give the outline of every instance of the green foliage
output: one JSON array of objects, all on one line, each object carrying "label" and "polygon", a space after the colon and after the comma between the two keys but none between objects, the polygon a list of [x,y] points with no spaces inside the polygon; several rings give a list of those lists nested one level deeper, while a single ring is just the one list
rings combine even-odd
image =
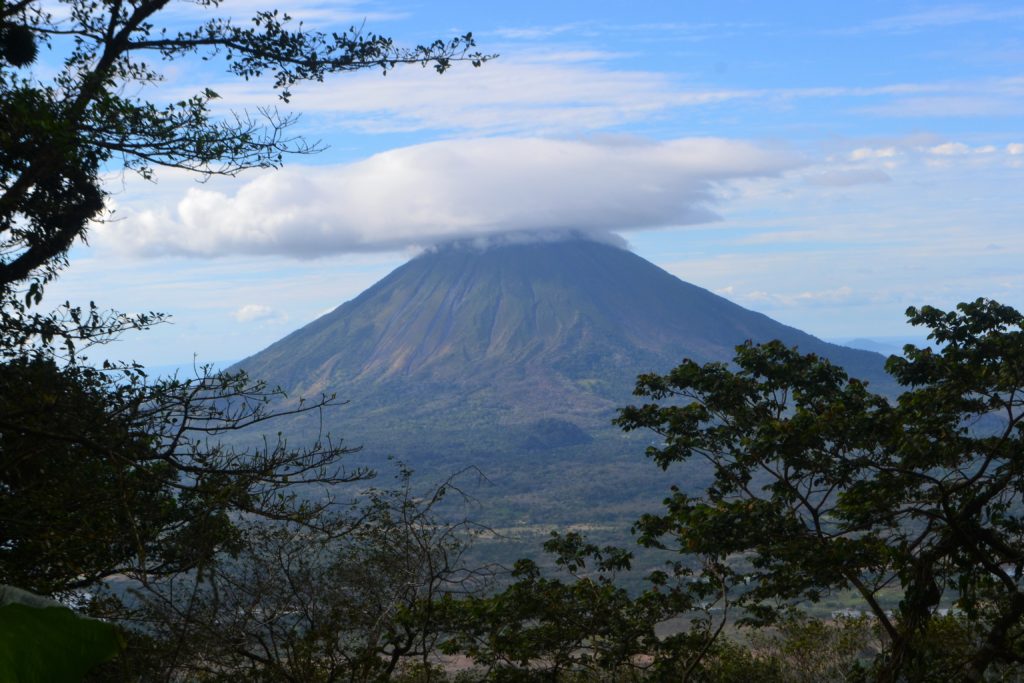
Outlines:
[{"label": "green foliage", "polygon": [[545,418],[524,426],[521,430],[522,434],[518,440],[518,447],[524,450],[548,450],[570,446],[588,444],[593,441],[592,437],[575,424],[555,418]]},{"label": "green foliage", "polygon": [[[350,451],[319,431],[306,449],[291,448],[280,434],[252,443],[221,445],[220,436],[283,415],[316,412],[335,403],[332,396],[273,410],[268,402],[284,395],[240,373],[197,372],[193,379],[152,381],[135,365],[89,368],[83,350],[164,320],[160,314],[122,315],[68,304],[50,313],[38,313],[45,286],[66,264],[66,251],[102,213],[105,197],[99,174],[120,167],[150,177],[156,166],[184,169],[205,176],[280,165],[284,154],[314,152],[318,145],[285,134],[293,119],[270,109],[219,116],[210,108],[219,95],[209,88],[168,105],[155,105],[140,94],[163,78],[158,63],[218,57],[239,78],[271,77],[280,99],[287,100],[293,85],[337,73],[418,64],[444,72],[458,59],[481,64],[470,34],[411,48],[399,48],[389,38],[355,29],[328,34],[307,29],[278,11],[262,11],[242,25],[217,14],[218,0],[195,2],[194,11],[208,15],[183,31],[163,22],[167,1],[63,0],[60,5],[26,0],[0,4],[0,314],[0,577],[48,593],[69,591],[121,572],[143,580],[198,568],[218,553],[239,548],[238,520],[256,517],[316,526],[319,514],[332,503],[330,494],[301,498],[295,486],[329,486],[366,478],[368,469],[343,470],[338,459]],[[36,66],[34,55],[47,50],[63,65]]]},{"label": "green foliage", "polygon": [[[724,623],[724,611],[716,621],[710,618],[710,609],[720,603],[707,599],[722,587],[688,581],[691,573],[677,566],[673,576],[661,571],[651,577],[651,589],[636,598],[616,582],[617,573],[631,568],[632,555],[620,548],[595,546],[577,533],[553,534],[544,549],[555,556],[555,564],[570,577],[569,581],[546,577],[535,562],[521,559],[513,568],[510,585],[491,597],[474,597],[458,602],[448,602],[450,636],[440,645],[443,652],[467,654],[485,673],[486,680],[507,681],[646,680],[646,676],[673,677],[692,670],[714,642]],[[664,638],[655,632],[656,625],[680,614],[693,616],[690,628]]]},{"label": "green foliage", "polygon": [[173,492],[177,474],[168,463],[153,457],[149,435],[136,431],[120,410],[124,408],[101,374],[86,368],[60,368],[50,360],[22,359],[0,365],[0,486],[4,495],[0,497],[0,581],[48,594],[64,591],[80,583],[87,584],[122,567],[137,545],[147,549],[161,529],[181,525],[183,531],[189,531]]},{"label": "green foliage", "polygon": [[[90,586],[100,579],[122,573],[140,579],[170,575],[199,566],[220,552],[238,549],[241,539],[238,530],[239,515],[319,526],[318,515],[332,502],[329,495],[312,502],[299,497],[295,485],[334,485],[364,479],[371,473],[365,469],[344,470],[339,459],[351,450],[325,441],[304,449],[289,448],[283,439],[239,450],[208,442],[210,436],[261,422],[275,415],[268,402],[276,394],[240,375],[204,375],[193,380],[147,383],[140,370],[125,374],[75,365],[61,365],[44,356],[11,359],[0,368],[0,579],[48,595]],[[317,409],[331,402],[326,399],[295,410]]]},{"label": "green foliage", "polygon": [[[926,638],[943,595],[952,598],[978,636],[961,661],[960,675],[977,680],[995,665],[1017,661],[1024,609],[1024,528],[1020,521],[1024,495],[1024,463],[1019,456],[1024,444],[1024,335],[1019,312],[990,300],[977,300],[948,313],[929,307],[907,311],[912,324],[929,326],[940,351],[907,347],[903,358],[891,357],[886,367],[906,389],[895,404],[869,391],[865,385],[819,357],[801,354],[778,343],[739,346],[734,366],[685,362],[667,375],[642,375],[635,391],[652,402],[623,409],[617,421],[625,430],[652,429],[664,439],[647,452],[663,468],[697,458],[714,470],[715,480],[700,496],[674,491],[662,514],[646,516],[638,525],[643,543],[684,553],[703,553],[729,565],[749,588],[736,596],[749,624],[773,624],[798,601],[814,602],[832,591],[854,589],[881,627],[888,645],[877,662],[881,680],[930,667]],[[894,615],[880,601],[886,591],[900,594]]]},{"label": "green foliage", "polygon": [[[447,536],[434,547],[421,519],[383,493],[373,494],[359,524],[336,511],[334,487],[370,477],[368,468],[344,469],[339,459],[352,451],[319,431],[308,449],[291,448],[280,434],[251,443],[221,444],[220,436],[282,416],[316,412],[336,403],[332,396],[270,408],[283,393],[238,373],[197,372],[195,378],[151,381],[137,365],[87,366],[83,349],[164,320],[159,314],[128,316],[68,305],[51,313],[38,313],[45,287],[67,264],[67,251],[103,213],[106,196],[99,175],[121,167],[151,179],[156,166],[184,169],[205,176],[280,165],[286,153],[315,153],[320,145],[287,134],[295,119],[269,108],[220,116],[212,108],[219,95],[209,88],[162,106],[141,95],[163,78],[158,64],[196,58],[224,60],[229,73],[245,80],[267,76],[284,102],[299,81],[321,81],[330,74],[417,64],[443,73],[457,60],[479,65],[490,57],[475,52],[472,34],[405,49],[388,38],[354,28],[334,33],[313,32],[277,10],[258,12],[243,25],[218,15],[219,0],[199,0],[192,9],[208,16],[182,31],[172,28],[180,19],[163,22],[167,0],[62,0],[58,6],[34,0],[0,1],[0,313],[0,577],[48,594],[71,593],[113,576],[147,587],[167,587],[179,579],[208,589],[219,578],[225,591],[243,569],[290,587],[271,553],[311,551],[317,561],[304,567],[312,575],[330,565],[334,584],[348,580],[348,569],[363,568],[366,593],[390,570],[412,581],[413,561],[428,561],[432,589],[453,576],[431,562],[454,550]],[[365,595],[359,609],[327,608],[364,619],[349,625],[367,638],[375,637],[364,608],[378,598],[388,603],[376,623],[408,625],[426,616],[417,611],[420,595],[415,590],[408,607],[391,602],[393,596]],[[305,662],[302,647],[316,652],[332,635],[315,624],[302,629],[288,664]],[[199,632],[198,613],[171,611],[174,632]],[[154,626],[131,634],[132,642],[155,653],[163,642]],[[138,666],[124,661],[122,672],[151,672],[159,656]],[[48,51],[64,63],[35,66],[39,51]],[[371,666],[383,650],[367,645],[360,656]],[[388,634],[396,649],[425,647]],[[320,561],[334,551],[353,564]],[[237,616],[260,620],[258,607]],[[395,575],[390,591],[409,586]],[[405,545],[390,545],[401,531]],[[313,669],[299,675],[313,681]]]},{"label": "green foliage", "polygon": [[92,668],[115,657],[123,648],[124,642],[118,629],[112,625],[96,620],[83,618],[67,608],[7,586],[0,586],[0,680],[16,683],[77,683]]},{"label": "green foliage", "polygon": [[[917,636],[915,646],[919,654],[906,669],[905,676],[909,680],[925,683],[940,683],[953,680],[962,680],[971,675],[969,666],[979,647],[983,644],[987,627],[985,622],[968,618],[961,613],[952,611],[944,615],[934,615]],[[993,662],[985,671],[980,681],[1024,681],[1024,668],[1019,661],[1004,661]],[[876,674],[881,667],[877,662],[870,673]]]}]

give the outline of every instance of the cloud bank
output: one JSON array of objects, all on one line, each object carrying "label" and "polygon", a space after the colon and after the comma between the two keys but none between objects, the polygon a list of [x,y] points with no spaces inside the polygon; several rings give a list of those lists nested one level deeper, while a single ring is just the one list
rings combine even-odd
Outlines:
[{"label": "cloud bank", "polygon": [[493,138],[436,142],[391,150],[352,164],[321,167],[291,167],[256,177],[230,194],[203,186],[189,188],[180,199],[163,206],[118,207],[119,220],[99,226],[92,232],[94,240],[135,254],[211,257],[241,254],[270,254],[309,258],[336,253],[378,251],[428,246],[444,241],[518,232],[575,231],[593,234],[704,223],[718,218],[712,210],[720,183],[732,180],[777,175],[799,163],[791,153],[746,142],[715,138],[694,138],[655,142],[631,140],[571,141],[536,138]]},{"label": "cloud bank", "polygon": [[232,317],[238,322],[245,323],[259,321],[282,321],[288,317],[284,314],[270,307],[262,304],[245,304],[237,309],[232,313]]}]

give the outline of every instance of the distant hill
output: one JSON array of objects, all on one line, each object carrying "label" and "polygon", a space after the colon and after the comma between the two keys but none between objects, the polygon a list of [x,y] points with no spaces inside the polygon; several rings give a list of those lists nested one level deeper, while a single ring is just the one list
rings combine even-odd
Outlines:
[{"label": "distant hill", "polygon": [[842,345],[847,347],[864,350],[872,351],[886,356],[891,355],[902,355],[902,349],[901,345],[893,343],[888,343],[866,338],[857,338],[846,341]]},{"label": "distant hill", "polygon": [[[628,439],[609,425],[618,407],[628,403],[638,373],[669,370],[686,357],[699,361],[730,360],[737,343],[776,339],[828,358],[881,389],[890,387],[881,355],[828,343],[685,282],[623,248],[583,239],[483,247],[454,243],[417,256],[354,299],[236,365],[298,396],[336,393],[351,403],[325,417],[326,428],[374,454],[389,453],[409,460],[417,469],[441,473],[472,462],[491,478],[510,519],[534,521],[560,517],[564,507],[600,499],[613,511],[619,501],[666,484],[665,475],[643,460],[643,434]],[[287,431],[312,429],[319,423],[311,418],[292,423]]]},{"label": "distant hill", "polygon": [[903,356],[905,346],[909,344],[921,348],[931,348],[937,351],[940,347],[934,340],[930,340],[925,337],[893,336],[882,336],[867,338],[862,337],[846,340],[829,340],[835,343],[852,348],[873,351],[885,356],[894,355]]}]

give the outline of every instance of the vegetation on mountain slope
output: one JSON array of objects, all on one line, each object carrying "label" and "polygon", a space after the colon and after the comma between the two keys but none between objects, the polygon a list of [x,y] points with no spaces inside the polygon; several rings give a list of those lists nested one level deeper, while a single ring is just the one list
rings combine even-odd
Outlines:
[{"label": "vegetation on mountain slope", "polygon": [[[907,347],[905,357],[890,357],[887,366],[905,390],[893,403],[827,361],[774,343],[739,346],[734,365],[686,361],[667,374],[640,376],[635,393],[650,402],[622,409],[618,422],[625,429],[652,429],[660,438],[646,453],[663,469],[698,458],[715,474],[712,484],[695,495],[673,489],[661,513],[646,515],[635,524],[640,544],[670,553],[666,568],[649,574],[650,588],[633,600],[620,592],[606,574],[631,564],[624,551],[593,546],[574,535],[557,537],[548,545],[575,580],[568,583],[541,578],[533,565],[520,565],[516,582],[497,596],[470,600],[468,621],[449,643],[450,650],[470,652],[491,665],[493,680],[527,680],[538,666],[557,680],[575,671],[592,678],[633,665],[656,673],[662,665],[686,680],[722,679],[703,667],[715,664],[721,633],[731,611],[738,624],[754,629],[785,627],[802,608],[836,592],[852,591],[875,633],[850,652],[844,669],[828,676],[885,681],[1018,680],[1024,670],[1024,462],[1024,316],[1012,308],[981,299],[948,312],[929,307],[908,310],[911,323],[928,327],[940,351]],[[653,622],[673,614],[697,613],[690,629],[666,638],[654,638]],[[823,628],[823,637],[846,628],[841,623]],[[770,663],[755,647],[747,656]]]},{"label": "vegetation on mountain slope", "polygon": [[[1023,676],[1022,481],[1024,318],[1016,310],[982,299],[948,313],[927,307],[909,311],[913,323],[928,326],[941,350],[910,348],[887,364],[906,389],[895,403],[874,393],[828,361],[774,343],[739,346],[734,364],[685,362],[668,374],[641,376],[636,393],[650,402],[621,410],[623,428],[654,430],[660,438],[647,452],[664,469],[690,458],[705,459],[714,475],[710,484],[696,495],[672,491],[661,512],[643,516],[635,525],[640,544],[663,556],[661,566],[645,565],[647,587],[639,592],[626,590],[617,579],[638,560],[630,549],[596,545],[579,533],[555,534],[544,547],[554,557],[554,574],[530,560],[520,560],[496,592],[463,596],[449,591],[451,577],[412,582],[432,589],[408,602],[388,602],[389,639],[404,633],[436,646],[374,673],[377,680],[602,681],[874,680],[879,681],[1015,680]],[[332,680],[327,671],[361,680],[354,657],[339,665],[332,652],[358,645],[365,634],[330,626],[326,641],[311,623],[289,629],[287,620],[331,610],[338,582],[324,561],[260,610],[283,603],[284,634],[274,637],[277,621],[253,621],[244,637],[255,642],[304,643],[301,654],[245,658],[246,675],[254,680],[286,680],[288,663],[303,664],[302,680]],[[808,618],[805,609],[837,593],[855,596],[863,617]],[[217,639],[193,638],[191,662],[214,658]],[[467,656],[472,666],[459,673],[440,664],[439,654]],[[425,519],[411,538],[439,532],[444,539],[451,528]],[[383,578],[412,548],[399,553],[365,576]],[[234,668],[224,663],[207,680],[230,679]],[[346,567],[345,576],[362,576],[355,565]],[[308,606],[292,611],[302,595]],[[362,584],[342,579],[345,590]],[[360,556],[348,550],[338,560]]]},{"label": "vegetation on mountain slope", "polygon": [[[371,466],[390,454],[402,458],[429,481],[471,464],[481,466],[490,483],[474,492],[484,503],[482,521],[504,529],[594,523],[582,511],[618,525],[614,537],[662,491],[662,477],[638,464],[633,454],[645,446],[648,436],[622,433],[611,424],[618,407],[628,402],[636,375],[677,364],[685,356],[701,361],[729,361],[736,345],[750,339],[760,343],[774,339],[829,358],[886,392],[896,385],[884,371],[884,356],[828,344],[683,281],[625,249],[580,237],[564,236],[557,240],[481,247],[465,244],[443,246],[414,258],[357,297],[235,366],[301,397],[326,391],[350,402],[342,409],[286,422],[290,435],[317,434],[322,427],[365,447],[359,462]],[[706,484],[706,471],[683,465],[672,472],[675,482],[688,491]],[[567,425],[552,432],[552,419]]]}]

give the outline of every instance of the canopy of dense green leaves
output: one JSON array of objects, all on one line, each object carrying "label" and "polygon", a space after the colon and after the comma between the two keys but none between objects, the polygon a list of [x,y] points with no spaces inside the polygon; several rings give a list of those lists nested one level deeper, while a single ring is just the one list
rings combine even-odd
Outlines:
[{"label": "canopy of dense green leaves", "polygon": [[675,490],[662,514],[646,516],[639,524],[643,543],[706,555],[727,564],[735,582],[748,587],[737,597],[752,623],[770,623],[797,601],[815,601],[832,591],[855,590],[891,642],[881,664],[882,678],[928,669],[921,641],[940,604],[954,604],[981,634],[958,674],[978,681],[993,664],[1018,662],[1024,655],[1024,457],[1024,334],[1021,313],[990,300],[978,300],[948,312],[929,307],[908,310],[911,324],[927,326],[938,350],[908,346],[903,357],[890,357],[887,368],[905,389],[895,402],[870,392],[868,387],[821,359],[775,343],[739,347],[734,365],[685,362],[666,375],[641,376],[635,392],[652,402],[624,409],[617,421],[625,429],[651,429],[663,438],[647,452],[663,469],[687,459],[701,459],[715,474],[713,485],[696,496]]},{"label": "canopy of dense green leaves", "polygon": [[[452,605],[446,650],[473,656],[487,680],[877,680],[881,681],[1018,680],[1024,668],[1024,316],[1009,307],[982,298],[948,312],[929,307],[907,310],[911,324],[929,327],[934,348],[905,347],[903,357],[891,356],[886,367],[904,389],[898,398],[880,395],[824,359],[775,342],[738,347],[733,364],[685,362],[668,373],[640,376],[635,393],[649,401],[622,409],[616,422],[626,430],[647,429],[659,436],[646,452],[664,470],[691,459],[709,470],[713,479],[707,488],[673,488],[660,513],[646,515],[634,526],[642,545],[670,553],[666,569],[649,573],[649,588],[634,596],[616,586],[614,572],[633,565],[632,553],[594,546],[575,533],[555,537],[546,545],[570,580],[547,578],[534,562],[520,561],[508,588],[490,597],[475,597]],[[799,616],[803,608],[838,593],[868,617],[824,622]],[[751,627],[748,647],[725,635],[728,624]]]},{"label": "canopy of dense green leaves", "polygon": [[[398,47],[388,38],[354,28],[329,34],[307,29],[276,10],[256,12],[249,22],[238,23],[219,14],[217,0],[192,3],[195,25],[182,29],[163,20],[170,0],[63,0],[59,5],[31,0],[0,0],[0,273],[0,579],[49,594],[80,588],[110,575],[163,576],[195,567],[222,551],[237,548],[236,522],[243,514],[316,526],[319,513],[331,504],[330,492],[299,499],[294,485],[328,486],[365,478],[367,470],[345,471],[338,459],[350,450],[325,435],[305,449],[290,448],[282,437],[235,449],[218,443],[221,434],[265,421],[279,413],[267,405],[278,393],[244,376],[198,372],[194,379],[150,381],[138,366],[86,367],[81,350],[111,340],[121,333],[164,321],[160,314],[123,315],[67,305],[51,313],[39,312],[44,287],[66,264],[66,250],[102,212],[105,196],[98,174],[119,167],[149,176],[156,166],[186,169],[203,175],[236,173],[247,168],[278,166],[286,153],[315,152],[318,144],[285,134],[292,120],[269,109],[220,115],[210,109],[218,94],[207,87],[181,101],[161,105],[147,100],[145,86],[162,80],[160,64],[193,56],[222,58],[229,72],[242,79],[270,76],[279,97],[287,101],[292,85],[336,73],[418,64],[443,72],[457,59],[478,65],[488,57],[474,52],[471,34],[410,48]],[[281,409],[287,413],[322,409],[335,401],[323,398]],[[52,61],[41,65],[36,58],[46,51]]]}]

